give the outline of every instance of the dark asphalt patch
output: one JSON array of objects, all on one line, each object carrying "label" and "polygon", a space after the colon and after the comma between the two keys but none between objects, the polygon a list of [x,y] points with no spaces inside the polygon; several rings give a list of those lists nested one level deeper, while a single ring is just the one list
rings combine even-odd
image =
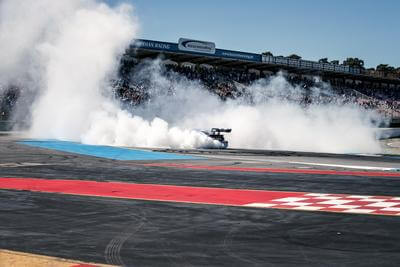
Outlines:
[{"label": "dark asphalt patch", "polygon": [[[400,261],[400,233],[398,229],[400,218],[395,217],[336,214],[321,214],[287,211],[254,209],[169,203],[160,203],[144,201],[107,199],[25,192],[0,191],[0,211],[2,218],[0,225],[0,247],[21,251],[60,257],[93,262],[114,263],[121,262],[127,266],[272,266],[397,266]],[[6,207],[17,201],[20,208],[16,211],[9,211]]]}]

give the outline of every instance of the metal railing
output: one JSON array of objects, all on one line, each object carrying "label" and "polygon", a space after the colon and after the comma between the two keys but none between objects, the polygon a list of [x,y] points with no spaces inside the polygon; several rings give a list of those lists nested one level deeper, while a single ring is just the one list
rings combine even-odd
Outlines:
[{"label": "metal railing", "polygon": [[300,60],[284,57],[278,57],[262,55],[262,62],[268,64],[286,66],[299,68],[306,69],[322,71],[328,71],[342,73],[361,74],[361,68],[355,68],[343,65],[339,65],[330,63],[323,63],[305,60],[299,59]]}]

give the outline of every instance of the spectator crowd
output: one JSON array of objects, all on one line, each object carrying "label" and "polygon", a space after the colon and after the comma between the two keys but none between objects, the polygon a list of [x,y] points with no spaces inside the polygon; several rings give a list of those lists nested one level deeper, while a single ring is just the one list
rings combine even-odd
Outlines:
[{"label": "spectator crowd", "polygon": [[[314,103],[327,103],[334,102],[355,103],[369,109],[373,109],[384,114],[388,117],[393,118],[400,118],[400,85],[393,86],[368,82],[353,81],[335,78],[327,78],[317,79],[311,76],[305,76],[289,74],[285,77],[289,83],[296,87],[301,87],[303,92],[303,99],[298,99],[302,104],[307,105]],[[223,100],[236,98],[246,93],[245,89],[255,81],[262,78],[270,78],[274,73],[259,72],[216,67],[189,65],[168,64],[163,66],[162,71],[164,76],[170,78],[174,75],[178,75],[189,80],[199,81],[211,92],[217,95]],[[134,64],[128,67],[122,66],[120,72],[120,78],[112,82],[115,94],[127,108],[138,105],[147,101],[150,97],[148,90],[150,86],[150,81],[145,79],[137,79],[132,73],[138,65]],[[13,108],[19,96],[19,89],[15,87],[2,88],[0,84],[0,120],[4,121],[9,119]],[[313,88],[321,88],[319,94],[313,96]]]},{"label": "spectator crowd", "polygon": [[0,121],[6,121],[10,118],[13,107],[14,107],[19,95],[19,89],[16,87],[7,87],[0,85]]},{"label": "spectator crowd", "polygon": [[[367,109],[374,109],[388,117],[393,117],[400,118],[400,85],[392,86],[381,84],[362,82],[358,82],[335,78],[327,78],[317,79],[311,76],[290,75],[290,74],[286,76],[287,81],[293,86],[301,87],[303,91],[303,99],[299,100],[302,104],[308,105],[315,102],[322,103],[336,102],[347,103],[355,103],[362,106]],[[231,98],[235,98],[246,93],[244,89],[255,81],[262,78],[270,78],[274,73],[250,72],[245,70],[213,67],[201,67],[193,65],[184,65],[170,64],[164,66],[163,73],[166,77],[170,77],[172,73],[178,74],[190,80],[199,80],[210,92],[214,93],[224,100]],[[148,99],[147,89],[149,85],[145,80],[137,79],[131,79],[128,81],[121,79],[126,82],[120,82],[117,92],[124,102],[136,105]],[[323,88],[318,95],[312,93],[314,87]]]}]

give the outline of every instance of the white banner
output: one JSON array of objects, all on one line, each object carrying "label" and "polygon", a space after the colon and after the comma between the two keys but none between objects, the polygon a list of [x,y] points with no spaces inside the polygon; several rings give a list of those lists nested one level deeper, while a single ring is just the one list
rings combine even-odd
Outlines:
[{"label": "white banner", "polygon": [[188,39],[182,38],[181,39],[180,37],[178,46],[179,50],[186,51],[196,52],[200,53],[215,54],[216,49],[215,48],[215,43]]}]

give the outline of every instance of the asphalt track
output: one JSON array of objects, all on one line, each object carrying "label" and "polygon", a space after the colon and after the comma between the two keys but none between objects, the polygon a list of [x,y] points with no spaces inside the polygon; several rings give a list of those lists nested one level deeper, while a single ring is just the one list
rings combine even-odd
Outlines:
[{"label": "asphalt track", "polygon": [[162,151],[175,153],[170,156],[189,154],[193,159],[120,160],[30,146],[20,143],[17,137],[6,135],[0,137],[0,249],[95,263],[126,266],[400,266],[400,215],[400,158],[391,156],[366,156],[247,150],[202,151]]}]

